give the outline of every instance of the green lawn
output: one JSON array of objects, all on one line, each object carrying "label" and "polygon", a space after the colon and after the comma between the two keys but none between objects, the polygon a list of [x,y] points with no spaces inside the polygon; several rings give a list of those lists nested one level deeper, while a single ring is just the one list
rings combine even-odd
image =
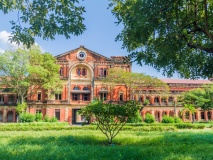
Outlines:
[{"label": "green lawn", "polygon": [[121,131],[119,135],[114,140],[115,145],[108,146],[104,143],[106,139],[100,131],[94,130],[72,130],[50,131],[0,131],[0,159],[12,159],[16,160],[21,159],[39,160],[44,159],[68,159],[73,160],[80,159],[85,160],[94,159],[107,160],[111,159],[115,160],[126,159],[124,160],[137,159],[143,159],[147,160],[154,159],[158,160],[162,159],[165,160],[175,160],[194,159],[207,160],[205,159],[213,160],[213,130],[211,129],[203,130],[187,130],[175,132],[153,132]]}]

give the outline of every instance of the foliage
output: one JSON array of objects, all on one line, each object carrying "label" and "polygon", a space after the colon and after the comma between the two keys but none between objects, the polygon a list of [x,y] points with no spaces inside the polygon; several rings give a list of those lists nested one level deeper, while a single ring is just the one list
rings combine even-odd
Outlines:
[{"label": "foliage", "polygon": [[33,122],[35,120],[35,116],[33,114],[27,113],[24,113],[20,114],[20,121],[24,123],[27,122]]},{"label": "foliage", "polygon": [[173,117],[168,116],[164,115],[162,119],[162,123],[175,123],[175,121]]},{"label": "foliage", "polygon": [[43,118],[43,114],[41,113],[36,113],[35,116],[35,121],[40,122],[41,122]]},{"label": "foliage", "polygon": [[27,104],[28,103],[23,102],[22,104],[20,103],[19,102],[16,108],[16,112],[19,114],[21,114],[26,112]]},{"label": "foliage", "polygon": [[181,124],[175,124],[175,128],[176,127],[179,129],[204,129],[205,127],[205,125],[197,124],[183,123],[179,123]]},{"label": "foliage", "polygon": [[140,98],[143,93],[145,98],[144,100],[144,103],[141,105],[145,106],[149,104],[149,102],[146,98],[147,91],[152,88],[155,88],[155,91],[159,93],[160,94],[167,94],[169,88],[167,84],[157,78],[141,73],[134,73],[123,70],[125,69],[119,68],[110,68],[108,72],[108,76],[103,80],[104,82],[103,86],[104,85],[110,85],[112,86],[111,89],[117,84],[124,84],[130,91],[130,99],[133,100],[135,95],[138,95]]},{"label": "foliage", "polygon": [[154,119],[153,115],[152,115],[149,113],[148,112],[145,116],[145,120],[143,120],[147,123],[154,123]]},{"label": "foliage", "polygon": [[175,73],[178,72],[181,77],[190,78],[196,78],[200,77],[204,78],[208,77],[212,77],[213,69],[211,66],[213,65],[213,59],[212,55],[213,51],[213,4],[211,0],[198,1],[198,0],[183,1],[183,0],[178,1],[174,0],[167,1],[163,0],[112,0],[112,12],[118,20],[118,24],[124,25],[122,32],[117,36],[116,40],[119,40],[123,42],[123,47],[127,48],[128,51],[131,52],[130,57],[142,65],[142,61],[158,70],[158,71],[162,69],[164,74],[170,77]]},{"label": "foliage", "polygon": [[142,116],[141,118],[140,112],[137,112],[136,116],[131,118],[128,118],[127,123],[138,123],[142,122]]},{"label": "foliage", "polygon": [[44,122],[50,122],[50,120],[49,116],[45,115],[44,118]]},{"label": "foliage", "polygon": [[183,123],[182,119],[177,116],[174,117],[174,122],[177,123]]},{"label": "foliage", "polygon": [[83,6],[78,5],[78,0],[67,1],[57,0],[51,0],[45,1],[35,0],[29,1],[31,0],[15,1],[16,2],[5,0],[1,0],[0,5],[0,9],[4,14],[8,14],[11,12],[17,13],[17,19],[13,20],[10,20],[11,25],[12,33],[10,40],[15,42],[19,44],[23,43],[25,45],[29,48],[33,44],[35,43],[35,37],[41,37],[45,40],[51,39],[51,40],[55,39],[55,35],[63,35],[69,39],[71,34],[75,35],[79,35],[85,30],[85,26],[83,23],[84,17],[83,19],[82,15],[85,11]]},{"label": "foliage", "polygon": [[58,119],[54,117],[51,117],[49,121],[50,122],[58,122]]},{"label": "foliage", "polygon": [[18,99],[19,103],[23,103],[25,99],[30,96],[40,87],[53,93],[63,86],[59,77],[59,66],[56,62],[56,59],[49,53],[42,53],[39,47],[34,46],[29,49],[19,49],[14,52],[10,51],[5,52],[0,54],[0,73],[2,81],[2,84],[7,86],[8,88],[12,88],[14,92],[18,93]]},{"label": "foliage", "polygon": [[80,113],[89,120],[92,116],[94,116],[96,120],[97,124],[97,126],[101,131],[107,138],[108,139],[108,143],[111,144],[112,143],[112,139],[116,136],[123,127],[128,120],[130,117],[130,119],[136,116],[140,107],[136,101],[130,101],[126,103],[122,104],[113,104],[111,103],[105,104],[101,101],[93,101],[92,103],[88,105],[84,108],[82,108]]}]

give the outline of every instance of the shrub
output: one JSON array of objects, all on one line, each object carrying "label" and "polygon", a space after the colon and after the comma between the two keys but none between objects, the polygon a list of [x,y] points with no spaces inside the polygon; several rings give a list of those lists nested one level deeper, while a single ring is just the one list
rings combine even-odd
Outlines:
[{"label": "shrub", "polygon": [[33,122],[35,120],[35,116],[33,114],[27,113],[22,113],[20,116],[20,121],[23,122]]},{"label": "shrub", "polygon": [[137,111],[137,113],[135,117],[128,118],[127,123],[138,123],[142,122],[142,118],[139,111],[138,113]]},{"label": "shrub", "polygon": [[54,117],[50,118],[49,122],[58,122],[58,119]]},{"label": "shrub", "polygon": [[175,124],[175,127],[179,129],[204,129],[205,127],[205,125],[199,124],[194,124],[186,123],[183,123],[179,124]]},{"label": "shrub", "polygon": [[50,122],[50,118],[46,115],[44,117],[44,122]]},{"label": "shrub", "polygon": [[174,122],[177,123],[182,123],[183,122],[182,119],[176,116],[174,118]]},{"label": "shrub", "polygon": [[42,113],[36,113],[35,117],[35,121],[40,122],[42,121],[42,117],[43,117]]},{"label": "shrub", "polygon": [[153,123],[154,122],[154,118],[151,114],[147,113],[149,114],[146,114],[144,122],[145,121],[147,123]]},{"label": "shrub", "polygon": [[162,121],[162,123],[174,123],[175,121],[173,117],[171,117],[164,115]]}]

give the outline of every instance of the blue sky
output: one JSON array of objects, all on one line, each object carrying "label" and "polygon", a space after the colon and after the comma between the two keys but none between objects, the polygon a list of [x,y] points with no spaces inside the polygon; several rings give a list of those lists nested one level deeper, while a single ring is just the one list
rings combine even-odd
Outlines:
[{"label": "blue sky", "polygon": [[[125,56],[129,53],[124,49],[122,49],[122,42],[115,42],[116,35],[120,33],[122,29],[122,26],[118,26],[115,24],[116,20],[109,9],[107,9],[109,1],[105,0],[85,0],[79,3],[84,6],[85,6],[86,12],[84,15],[85,20],[84,22],[87,30],[81,35],[77,37],[73,36],[69,39],[67,39],[63,36],[56,36],[54,41],[45,41],[39,38],[36,38],[36,42],[41,46],[43,50],[49,52],[54,55],[57,55],[79,47],[80,45],[84,45],[87,48],[94,51],[107,57],[114,56]],[[11,31],[10,28],[11,28],[9,20],[16,20],[16,15],[14,14],[6,15],[6,16],[0,13],[0,18],[1,22],[0,27],[0,52],[7,49],[14,48],[15,44],[9,44],[7,41],[7,37]],[[155,76],[161,78],[165,78],[161,72],[157,72],[154,68],[147,66],[139,66],[133,63],[132,71],[135,72],[142,73],[142,72],[152,76]],[[174,78],[178,78],[178,76],[174,74]]]}]

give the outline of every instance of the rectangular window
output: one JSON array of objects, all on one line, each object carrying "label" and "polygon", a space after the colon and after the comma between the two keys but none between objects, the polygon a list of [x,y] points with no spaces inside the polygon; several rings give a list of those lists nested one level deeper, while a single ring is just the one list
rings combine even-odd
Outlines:
[{"label": "rectangular window", "polygon": [[100,68],[99,71],[99,76],[102,77],[106,77],[107,75],[107,68]]},{"label": "rectangular window", "polygon": [[60,109],[55,109],[55,119],[56,117],[59,121],[60,119]]},{"label": "rectangular window", "polygon": [[36,113],[42,113],[41,110],[42,109],[36,109]]},{"label": "rectangular window", "polygon": [[64,70],[62,66],[60,69],[60,76],[64,76],[63,75]]},{"label": "rectangular window", "polygon": [[123,101],[124,100],[123,95],[123,93],[120,93],[119,96],[119,101]]},{"label": "rectangular window", "polygon": [[105,91],[104,93],[100,93],[100,100],[104,100],[103,101],[107,100],[107,93]]},{"label": "rectangular window", "polygon": [[41,92],[37,92],[37,100],[40,101],[41,99]]},{"label": "rectangular window", "polygon": [[85,101],[89,101],[90,99],[90,94],[82,94],[82,100]]},{"label": "rectangular window", "polygon": [[72,95],[72,99],[73,101],[77,101],[80,100],[80,94],[73,93]]},{"label": "rectangular window", "polygon": [[55,100],[61,100],[61,94],[55,94]]}]

